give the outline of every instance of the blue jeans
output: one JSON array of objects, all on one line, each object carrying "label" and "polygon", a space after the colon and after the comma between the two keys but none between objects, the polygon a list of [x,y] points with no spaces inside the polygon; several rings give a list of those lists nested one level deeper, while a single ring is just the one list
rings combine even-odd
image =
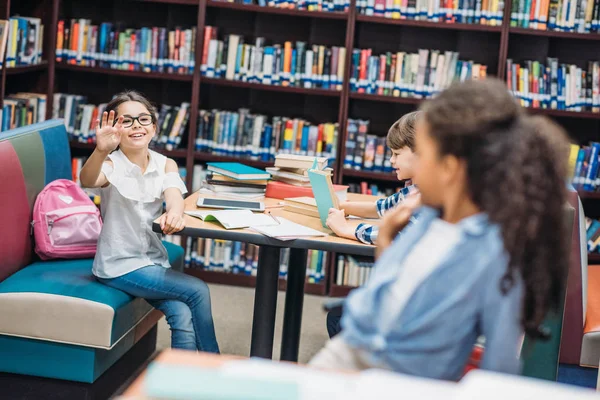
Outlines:
[{"label": "blue jeans", "polygon": [[209,288],[202,280],[171,269],[156,265],[150,265],[118,277],[109,279],[97,278],[103,283],[127,293],[133,296],[143,298],[160,311],[164,313],[171,330],[171,347],[175,348],[208,352],[219,353],[219,347],[216,339],[212,315]]}]

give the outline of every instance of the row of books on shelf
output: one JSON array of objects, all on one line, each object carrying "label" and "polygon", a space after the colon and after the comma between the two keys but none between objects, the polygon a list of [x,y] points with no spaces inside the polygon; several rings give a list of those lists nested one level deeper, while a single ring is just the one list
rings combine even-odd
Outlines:
[{"label": "row of books on shelf", "polygon": [[370,276],[374,263],[372,258],[363,258],[346,255],[338,255],[337,260],[335,281],[336,285],[352,286],[356,287],[361,286],[367,282]]},{"label": "row of books on shelf", "polygon": [[271,7],[287,9],[292,9],[308,11],[329,12],[347,12],[350,6],[350,0],[217,0],[218,2],[242,4],[247,5],[256,5],[264,7]]},{"label": "row of books on shelf", "polygon": [[228,156],[247,157],[252,160],[273,161],[277,153],[290,153],[332,158],[336,157],[339,128],[338,123],[330,122],[318,124],[313,124],[304,119],[279,116],[274,116],[270,118],[266,115],[258,113],[252,113],[248,108],[242,108],[236,111],[218,110],[200,110],[198,120],[195,148],[199,151]]},{"label": "row of books on shelf", "polygon": [[571,64],[560,63],[558,58],[547,58],[546,64],[535,61],[527,61],[522,64],[516,63],[511,59],[507,59],[507,84],[512,93],[520,100],[521,104],[526,107],[578,111],[589,111],[598,112],[600,108],[600,61],[589,61],[587,70]]},{"label": "row of books on shelf", "polygon": [[99,25],[92,24],[90,19],[59,20],[57,26],[56,61],[76,65],[109,68],[122,70],[152,72],[163,72],[181,74],[192,74],[194,69],[196,32],[196,27],[184,29],[180,27],[169,29],[162,27],[143,27],[139,28],[125,27],[118,23],[104,22]]},{"label": "row of books on shelf", "polygon": [[[212,239],[195,239],[189,238],[186,257],[186,267],[211,271],[245,275],[250,276],[256,276],[258,265],[259,246],[250,243]],[[328,252],[314,250],[308,250],[307,263],[307,283],[324,283]],[[281,278],[286,278],[289,263],[290,249],[282,249],[280,253],[280,267],[279,274]]]},{"label": "row of books on shelf", "polygon": [[441,91],[456,81],[464,81],[474,79],[484,79],[487,75],[487,66],[471,61],[458,60],[459,52],[421,49],[416,53],[399,52],[395,53],[389,52],[379,55],[372,55],[372,49],[353,49],[350,82],[350,90],[354,92],[402,97],[412,97],[421,98],[430,97]]},{"label": "row of books on shelf", "polygon": [[571,146],[571,151],[577,153],[577,156],[572,174],[572,185],[577,190],[592,192],[597,191],[600,186],[600,176],[599,172],[600,168],[600,143],[596,142],[592,142],[587,146],[580,146],[573,144]]},{"label": "row of books on shelf", "polygon": [[4,20],[0,20],[0,67],[6,56],[6,67],[10,68],[20,66],[34,65],[42,62],[43,50],[43,34],[44,26],[39,18],[17,16]]},{"label": "row of books on shelf", "polygon": [[368,134],[370,122],[369,120],[353,119],[348,119],[347,132],[347,136],[345,144],[345,155],[343,167],[349,169],[377,172],[389,173],[393,171],[391,163],[392,151],[386,144],[386,138],[377,136],[373,134]]},{"label": "row of books on shelf", "polygon": [[19,92],[14,94],[8,95],[4,98],[4,103],[2,109],[0,109],[0,131],[6,131],[35,123],[44,121],[46,114],[46,95],[42,94],[26,92]]},{"label": "row of books on shelf", "polygon": [[363,15],[384,17],[394,19],[403,19],[436,22],[457,23],[478,24],[496,26],[501,25],[503,19],[504,1],[500,0],[466,0],[454,2],[445,0],[357,0],[356,4],[358,12]]},{"label": "row of books on shelf", "polygon": [[532,29],[584,33],[598,33],[600,26],[600,1],[596,0],[513,0],[511,7],[511,18],[510,25],[513,27],[519,27]]},{"label": "row of books on shelf", "polygon": [[318,45],[314,44],[310,45],[302,41],[287,41],[282,44],[267,45],[265,37],[258,37],[253,41],[249,41],[242,36],[233,34],[227,35],[222,39],[218,39],[218,28],[213,26],[206,26],[204,32],[204,43],[201,68],[201,74],[207,77],[284,86],[338,90],[342,89],[346,51],[344,47]]}]

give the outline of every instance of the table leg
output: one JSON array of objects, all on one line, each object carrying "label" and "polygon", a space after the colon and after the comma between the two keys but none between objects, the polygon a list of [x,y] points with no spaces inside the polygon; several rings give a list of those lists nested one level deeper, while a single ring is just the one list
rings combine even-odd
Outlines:
[{"label": "table leg", "polygon": [[250,356],[266,358],[272,358],[277,298],[279,273],[280,251],[280,247],[264,246],[260,246],[259,255],[259,261],[257,273],[252,332]]},{"label": "table leg", "polygon": [[281,360],[297,362],[298,358],[304,293],[304,286],[306,278],[307,262],[307,249],[291,249],[290,253],[287,278],[287,283],[285,305],[283,327],[281,349]]}]

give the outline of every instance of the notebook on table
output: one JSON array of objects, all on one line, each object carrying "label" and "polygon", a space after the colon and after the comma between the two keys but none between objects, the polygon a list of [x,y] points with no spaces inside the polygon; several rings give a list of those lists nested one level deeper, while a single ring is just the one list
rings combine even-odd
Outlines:
[{"label": "notebook on table", "polygon": [[325,236],[329,236],[325,233],[300,224],[295,223],[285,218],[279,217],[275,217],[279,223],[275,225],[252,226],[251,228],[257,232],[269,237],[284,241],[297,239],[300,238]]},{"label": "notebook on table", "polygon": [[210,222],[214,221],[218,222],[226,229],[231,229],[248,228],[254,226],[261,226],[278,225],[280,224],[267,214],[255,213],[249,210],[216,210],[212,211],[185,211],[186,214],[201,219],[206,222]]},{"label": "notebook on table", "polygon": [[316,158],[313,167],[314,168],[308,170],[308,174],[311,184],[313,193],[317,206],[321,222],[323,227],[327,227],[326,222],[329,213],[329,209],[333,208],[335,209],[339,209],[339,200],[334,190],[330,174],[325,171],[319,170],[317,164]]}]

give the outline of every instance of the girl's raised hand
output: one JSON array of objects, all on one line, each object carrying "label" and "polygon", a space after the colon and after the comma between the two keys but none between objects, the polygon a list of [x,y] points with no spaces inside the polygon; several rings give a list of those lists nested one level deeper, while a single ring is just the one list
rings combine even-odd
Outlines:
[{"label": "girl's raised hand", "polygon": [[122,126],[123,116],[119,116],[116,125],[114,122],[115,112],[110,110],[110,113],[104,112],[102,116],[102,123],[100,128],[99,125],[100,121],[98,118],[95,123],[96,135],[96,147],[99,151],[108,153],[116,149],[120,142],[123,128]]}]

